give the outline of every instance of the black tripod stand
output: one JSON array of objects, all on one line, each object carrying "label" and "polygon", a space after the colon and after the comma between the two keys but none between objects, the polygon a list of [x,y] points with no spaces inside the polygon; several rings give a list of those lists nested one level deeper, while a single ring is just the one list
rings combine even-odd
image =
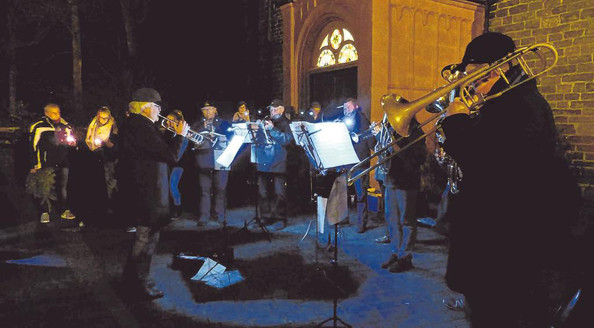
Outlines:
[{"label": "black tripod stand", "polygon": [[[333,313],[332,317],[326,319],[319,323],[316,327],[324,327],[325,323],[332,322],[332,327],[336,328],[338,327],[346,327],[350,328],[352,327],[339,317],[337,315],[337,310],[338,296],[335,291],[333,299]],[[339,222],[334,225],[334,250],[333,259],[331,260],[332,270],[336,270],[338,263],[338,250],[337,246],[338,228]],[[334,287],[344,295],[346,294],[333,280],[329,278],[323,269],[319,268],[323,271],[324,276],[328,281],[334,285]],[[339,326],[338,323],[342,324],[342,326]]]},{"label": "black tripod stand", "polygon": [[[254,205],[255,207],[255,216],[248,221],[244,221],[244,226],[242,229],[245,231],[249,231],[248,227],[254,223],[264,232],[269,242],[271,242],[271,234],[264,223],[262,222],[259,211],[259,194],[257,176],[258,172],[257,168],[258,162],[258,152],[256,148],[253,153],[254,157],[252,180],[253,184],[256,188]],[[252,141],[252,147],[257,147],[258,144],[257,131],[250,128],[248,128]]]},{"label": "black tripod stand", "polygon": [[[303,123],[300,127],[300,132],[298,142],[304,149],[311,162],[310,173],[310,178],[311,198],[312,204],[315,204],[316,188],[313,181],[314,173],[315,168],[324,176],[328,173],[323,165],[319,155],[314,145],[311,135],[320,131],[309,132]],[[338,296],[335,291],[333,299],[333,309],[331,317],[319,323],[316,327],[324,327],[325,323],[332,322],[332,327],[352,327],[337,316],[338,301]],[[324,269],[319,266],[318,259],[318,235],[319,225],[315,219],[316,225],[316,231],[315,260],[318,270],[321,271],[325,279],[333,285],[343,296],[347,293],[335,283],[333,279],[329,278]],[[336,275],[336,270],[338,263],[338,222],[334,226],[334,256],[330,262],[332,266],[332,270]],[[329,190],[327,197],[331,194],[332,183],[328,186]],[[337,177],[331,176],[335,178],[325,182],[334,181]],[[326,194],[323,190],[321,194]],[[339,322],[342,326],[338,326]],[[309,232],[309,226],[307,231]]]}]

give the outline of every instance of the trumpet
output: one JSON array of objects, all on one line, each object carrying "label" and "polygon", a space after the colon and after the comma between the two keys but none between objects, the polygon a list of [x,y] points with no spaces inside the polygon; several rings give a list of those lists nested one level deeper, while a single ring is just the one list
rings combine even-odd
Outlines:
[{"label": "trumpet", "polygon": [[[347,183],[351,185],[363,176],[393,157],[404,151],[417,142],[422,140],[442,127],[438,123],[430,130],[393,153],[386,156],[380,161],[354,176],[353,175],[357,169],[381,154],[388,151],[391,147],[405,137],[409,137],[409,126],[414,116],[421,111],[425,110],[433,104],[448,97],[453,92],[459,91],[460,101],[471,111],[476,111],[486,102],[499,96],[551,70],[556,64],[558,60],[558,54],[555,48],[548,44],[542,43],[527,47],[523,47],[504,57],[484,67],[471,72],[459,78],[451,83],[441,87],[426,95],[410,103],[406,103],[401,96],[392,94],[384,95],[381,99],[381,104],[388,117],[388,121],[392,127],[401,137],[397,139],[355,165],[347,172]],[[490,95],[474,94],[474,85],[488,76],[494,71],[498,72],[507,85],[507,87],[496,93]],[[513,80],[507,78],[503,70],[504,65],[511,65],[513,60],[521,71],[520,78]],[[433,121],[446,112],[447,106],[439,105],[442,109],[420,124],[418,128],[421,128]],[[536,54],[540,60],[540,67],[530,67],[526,58],[527,54]],[[455,68],[450,65],[442,70],[442,76],[448,80],[452,74],[457,74]],[[546,54],[548,50],[552,62],[548,62]]]},{"label": "trumpet", "polygon": [[[269,133],[265,128],[264,122],[267,120],[271,120],[269,115],[265,116],[265,117],[254,122],[248,122],[248,124],[255,125],[257,125],[264,135],[265,139],[265,144],[269,145],[274,143]],[[252,132],[252,139],[257,141],[256,137],[257,129],[253,128],[249,130]]]},{"label": "trumpet", "polygon": [[360,133],[350,132],[350,136],[352,140],[354,143],[358,143],[359,141],[364,140],[372,136],[374,133],[375,128],[382,123],[372,122],[367,130],[364,131]]},{"label": "trumpet", "polygon": [[[197,132],[189,129],[186,136],[185,136],[188,140],[192,142],[197,146],[202,146],[206,141],[210,142],[214,146],[218,140],[218,136],[219,137],[223,135],[213,132],[205,131],[201,132]],[[158,116],[162,119],[160,123],[163,128],[177,135],[174,126],[180,123],[159,114]]]}]

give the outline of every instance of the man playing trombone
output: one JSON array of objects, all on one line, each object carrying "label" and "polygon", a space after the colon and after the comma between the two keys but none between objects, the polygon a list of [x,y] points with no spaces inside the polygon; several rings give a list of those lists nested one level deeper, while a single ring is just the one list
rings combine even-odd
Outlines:
[{"label": "man playing trombone", "polygon": [[[416,240],[417,232],[416,209],[418,192],[420,188],[421,172],[421,167],[425,160],[427,152],[424,142],[417,142],[398,156],[393,157],[389,162],[384,165],[383,169],[388,171],[383,180],[385,205],[384,209],[385,219],[388,230],[388,234],[392,249],[392,254],[386,262],[382,263],[381,267],[395,273],[406,271],[412,268],[413,250]],[[386,122],[375,130],[384,129],[381,133],[393,133],[393,137],[387,141],[398,140],[394,147],[398,149],[421,136],[422,132],[417,121],[413,118],[409,128],[409,137],[400,137]]]},{"label": "man playing trombone", "polygon": [[[550,106],[539,92],[535,83],[517,63],[519,59],[509,55],[516,52],[512,38],[499,33],[485,33],[468,43],[462,62],[455,69],[467,75],[484,68],[484,73],[471,82],[474,88],[466,90],[472,99],[482,99],[503,92],[483,103],[476,118],[471,118],[469,108],[458,98],[449,105],[442,125],[445,136],[444,149],[459,165],[463,173],[457,204],[452,215],[449,255],[445,280],[451,289],[463,293],[472,314],[470,320],[475,327],[548,327],[552,316],[550,309],[555,306],[550,293],[545,286],[548,272],[567,270],[571,262],[569,227],[578,214],[580,195],[563,159],[556,152],[556,131]],[[511,59],[498,68],[492,64],[507,56]],[[522,81],[526,82],[514,87],[509,86]]]}]

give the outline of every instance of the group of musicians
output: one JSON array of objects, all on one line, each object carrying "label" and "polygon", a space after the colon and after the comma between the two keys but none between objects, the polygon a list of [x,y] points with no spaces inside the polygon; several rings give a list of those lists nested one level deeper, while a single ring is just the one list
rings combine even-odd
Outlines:
[{"label": "group of musicians", "polygon": [[[476,327],[516,327],[523,323],[538,325],[550,320],[551,293],[540,283],[547,272],[562,269],[571,263],[569,227],[579,208],[579,195],[564,163],[555,152],[556,133],[551,109],[536,87],[535,81],[528,78],[511,59],[498,69],[488,69],[485,75],[473,82],[476,94],[486,96],[497,93],[497,98],[487,101],[475,115],[457,98],[447,107],[442,125],[445,136],[444,148],[460,166],[464,176],[452,207],[451,246],[446,277],[448,287],[464,294],[472,311],[471,320]],[[180,113],[172,112],[166,117],[161,116],[160,95],[155,89],[143,88],[134,92],[129,108],[129,117],[120,125],[118,141],[119,154],[118,181],[120,192],[125,198],[127,215],[135,219],[136,235],[123,275],[142,296],[155,299],[164,295],[149,278],[150,262],[159,238],[159,231],[170,219],[169,193],[177,187],[180,173],[169,174],[184,152],[191,153],[198,169],[200,185],[200,221],[216,225],[226,225],[226,190],[229,168],[216,164],[216,158],[234,135],[234,123],[245,123],[251,135],[252,161],[257,168],[258,212],[263,223],[279,231],[287,226],[287,147],[294,141],[283,102],[275,98],[267,108],[270,114],[259,120],[251,118],[246,102],[240,102],[231,124],[221,119],[214,104],[208,102],[201,108],[202,119],[189,125]],[[412,269],[412,252],[416,237],[416,200],[420,185],[420,168],[426,156],[425,146],[422,142],[384,163],[377,176],[385,195],[385,217],[393,254],[382,266],[393,273]],[[399,140],[387,151],[396,152],[423,133],[414,118],[402,138],[386,123],[373,126],[355,99],[349,98],[334,111],[322,112],[320,104],[315,102],[299,119],[314,122],[343,122],[351,134],[353,147],[360,160],[367,158],[378,142],[388,134],[391,140]],[[463,74],[470,74],[514,53],[516,48],[512,39],[500,33],[485,33],[468,44],[463,60],[455,68]],[[365,174],[355,181],[358,233],[366,232],[368,222],[367,189],[370,178]],[[55,115],[56,105],[45,108],[47,120],[32,127],[34,149],[38,150],[39,134],[46,129],[65,124]],[[165,119],[164,129],[174,133],[159,131],[157,121]],[[523,80],[528,81],[512,89],[508,84]],[[542,228],[535,234],[531,228],[537,224]],[[37,154],[37,159],[53,161]],[[364,165],[357,169],[362,172],[369,164]],[[38,160],[32,170],[41,167]],[[72,214],[65,210],[64,218]]]}]

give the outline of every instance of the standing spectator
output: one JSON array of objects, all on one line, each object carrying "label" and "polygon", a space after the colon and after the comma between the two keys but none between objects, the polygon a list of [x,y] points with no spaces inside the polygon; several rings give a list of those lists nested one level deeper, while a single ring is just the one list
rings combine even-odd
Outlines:
[{"label": "standing spectator", "polygon": [[[187,158],[185,150],[181,160],[170,166],[170,173],[169,182],[170,194],[173,200],[172,219],[178,219],[182,214],[181,191],[180,193],[179,185],[184,169],[184,158]],[[169,121],[164,122],[165,126],[160,128],[164,134],[169,128],[174,130],[176,125],[185,120],[182,111],[178,109],[175,109],[166,117]]]},{"label": "standing spectator", "polygon": [[[67,190],[69,170],[68,155],[70,147],[76,146],[76,141],[73,135],[72,129],[69,125],[61,116],[60,108],[57,104],[49,103],[44,108],[44,116],[30,127],[29,139],[31,155],[31,167],[30,172],[33,174],[42,169],[52,169],[55,173],[55,180],[54,184],[57,195],[57,205],[58,211],[62,211],[61,218],[71,220],[76,217],[69,209]],[[50,222],[49,210],[42,209],[40,220],[43,224]]]},{"label": "standing spectator", "polygon": [[192,149],[197,167],[199,178],[200,194],[199,217],[199,223],[205,223],[214,226],[226,225],[226,189],[228,181],[229,172],[228,168],[222,168],[215,164],[215,150],[222,150],[222,146],[226,146],[226,137],[229,133],[230,123],[219,118],[217,109],[212,103],[206,102],[201,109],[203,118],[192,124],[192,129],[197,132],[205,136],[204,141],[201,145],[192,145]]},{"label": "standing spectator", "polygon": [[107,106],[103,106],[98,110],[96,115],[88,126],[85,142],[89,149],[93,154],[98,162],[102,164],[106,187],[107,197],[110,202],[113,198],[114,193],[117,188],[117,182],[115,178],[115,165],[116,159],[113,153],[116,138],[118,131],[117,125],[115,120]]},{"label": "standing spectator", "polygon": [[163,297],[163,292],[157,289],[154,283],[149,279],[151,261],[158,242],[161,228],[169,222],[168,164],[173,164],[182,156],[183,145],[188,140],[181,137],[187,135],[188,125],[183,121],[175,127],[176,136],[172,137],[163,135],[158,129],[155,123],[162,108],[156,103],[162,100],[157,90],[147,88],[135,90],[130,108],[139,108],[139,114],[131,113],[121,126],[119,137],[120,160],[118,164],[119,175],[127,214],[135,220],[136,228],[135,237],[124,270],[123,276],[125,281],[132,290],[140,296],[152,299]]}]

